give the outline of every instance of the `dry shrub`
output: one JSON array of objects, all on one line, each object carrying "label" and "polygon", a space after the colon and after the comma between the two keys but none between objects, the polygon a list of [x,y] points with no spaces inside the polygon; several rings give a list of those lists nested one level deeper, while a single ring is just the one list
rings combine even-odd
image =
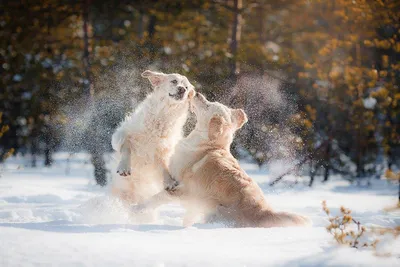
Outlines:
[{"label": "dry shrub", "polygon": [[400,180],[400,172],[397,173],[393,171],[393,170],[389,168],[389,169],[386,170],[384,174],[385,177],[390,180]]},{"label": "dry shrub", "polygon": [[391,256],[387,253],[382,254],[377,251],[377,246],[381,239],[385,235],[390,235],[396,238],[400,235],[400,226],[393,228],[389,228],[383,227],[379,228],[375,227],[368,227],[364,226],[358,221],[353,218],[351,214],[351,210],[342,206],[340,209],[340,215],[333,216],[327,206],[326,201],[322,201],[322,208],[327,215],[329,220],[329,224],[326,228],[327,230],[339,244],[348,246],[359,249],[362,248],[368,248],[373,249],[378,256]]},{"label": "dry shrub", "polygon": [[[8,130],[9,132],[9,126],[7,125],[2,125],[2,120],[3,112],[0,112],[0,139]],[[0,155],[3,154],[2,158],[0,158],[0,162],[6,159],[14,154],[14,148],[12,148],[10,149],[4,153],[0,153]]]}]

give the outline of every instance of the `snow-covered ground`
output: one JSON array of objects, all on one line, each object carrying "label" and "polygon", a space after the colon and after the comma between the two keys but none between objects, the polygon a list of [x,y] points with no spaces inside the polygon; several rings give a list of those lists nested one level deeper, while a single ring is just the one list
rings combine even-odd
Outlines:
[{"label": "snow-covered ground", "polygon": [[354,217],[366,225],[394,226],[400,224],[400,212],[386,213],[383,209],[394,204],[397,198],[397,187],[385,181],[373,180],[370,187],[352,185],[337,177],[327,184],[316,183],[314,188],[309,188],[300,183],[291,187],[279,184],[274,187],[268,187],[269,176],[267,170],[259,170],[254,164],[242,163],[243,168],[262,186],[268,201],[277,209],[297,212],[309,216],[313,222],[313,227],[294,228],[246,229],[227,228],[218,224],[197,224],[189,229],[181,226],[183,211],[178,205],[170,205],[162,207],[157,222],[149,225],[136,225],[134,216],[118,201],[109,197],[106,189],[99,188],[93,182],[92,171],[87,154],[56,153],[55,164],[50,168],[33,168],[27,167],[30,163],[28,158],[17,157],[9,159],[6,163],[0,166],[0,266],[400,266],[400,240],[395,240],[380,248],[384,252],[391,252],[393,256],[387,257],[376,257],[371,250],[359,250],[338,246],[324,228],[327,224],[327,219],[321,208],[321,201],[326,200],[333,213],[337,213],[341,204],[353,210]]}]

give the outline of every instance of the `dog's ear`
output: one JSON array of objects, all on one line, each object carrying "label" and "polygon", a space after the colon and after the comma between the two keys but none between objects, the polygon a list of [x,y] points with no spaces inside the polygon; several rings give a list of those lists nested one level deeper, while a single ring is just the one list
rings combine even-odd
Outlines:
[{"label": "dog's ear", "polygon": [[195,95],[196,94],[194,90],[192,89],[191,88],[188,94],[188,98],[191,100]]},{"label": "dog's ear", "polygon": [[154,72],[149,70],[145,70],[141,75],[142,77],[147,78],[148,78],[152,86],[157,86],[161,84],[165,79],[167,75],[163,74],[165,73]]},{"label": "dog's ear", "polygon": [[192,102],[193,100],[194,95],[195,97],[196,92],[192,89],[188,94],[189,104],[189,108],[190,112],[194,113],[192,112],[194,112],[194,107]]},{"label": "dog's ear", "polygon": [[223,133],[226,122],[222,116],[213,116],[209,123],[208,136],[210,140],[214,140],[221,136]]},{"label": "dog's ear", "polygon": [[234,124],[235,122],[236,128],[236,129],[240,129],[248,120],[247,116],[243,109],[233,109],[232,112],[232,117]]}]

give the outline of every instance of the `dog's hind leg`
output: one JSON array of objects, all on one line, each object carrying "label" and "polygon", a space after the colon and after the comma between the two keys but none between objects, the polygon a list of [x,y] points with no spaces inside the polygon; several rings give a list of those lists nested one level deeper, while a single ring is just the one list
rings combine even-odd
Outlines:
[{"label": "dog's hind leg", "polygon": [[173,202],[179,201],[180,198],[183,194],[182,186],[180,185],[179,185],[172,188],[168,188],[163,190],[157,194],[144,201],[133,207],[133,210],[138,211],[148,210],[152,210],[155,209],[164,204],[167,204]]}]

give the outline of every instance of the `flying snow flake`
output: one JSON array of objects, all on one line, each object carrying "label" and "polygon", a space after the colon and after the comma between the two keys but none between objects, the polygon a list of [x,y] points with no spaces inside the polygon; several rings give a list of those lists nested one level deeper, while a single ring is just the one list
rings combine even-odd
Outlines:
[{"label": "flying snow flake", "polygon": [[366,109],[374,109],[375,105],[376,105],[377,101],[376,99],[372,97],[368,97],[368,98],[363,99],[363,104]]},{"label": "flying snow flake", "polygon": [[28,62],[32,60],[32,58],[33,58],[31,54],[27,53],[29,54],[25,54],[25,58],[27,62],[28,60]]},{"label": "flying snow flake", "polygon": [[227,52],[225,52],[225,56],[228,58],[233,58],[233,55],[231,53]]},{"label": "flying snow flake", "polygon": [[32,92],[24,92],[21,97],[22,99],[27,100],[28,100],[32,98]]},{"label": "flying snow flake", "polygon": [[206,50],[204,54],[206,55],[204,56],[211,57],[213,54],[214,53],[210,50]]},{"label": "flying snow flake", "polygon": [[327,88],[331,86],[331,83],[329,81],[323,80],[317,80],[316,83],[317,85],[322,87]]},{"label": "flying snow flake", "polygon": [[51,59],[47,58],[45,60],[41,62],[42,66],[45,68],[50,68],[52,66],[52,62],[53,63]]},{"label": "flying snow flake", "polygon": [[264,153],[259,151],[259,152],[256,153],[255,157],[259,159],[263,158],[264,157]]},{"label": "flying snow flake", "polygon": [[100,60],[101,65],[106,66],[107,66],[108,62],[108,60],[104,58]]},{"label": "flying snow flake", "polygon": [[18,124],[23,126],[24,125],[28,124],[27,123],[27,122],[26,118],[22,117],[18,117],[17,120]]},{"label": "flying snow flake", "polygon": [[170,47],[166,46],[165,48],[164,46],[164,52],[168,55],[170,55],[172,53],[172,49]]},{"label": "flying snow flake", "polygon": [[125,20],[124,22],[124,26],[127,27],[128,27],[132,24],[131,23],[129,20]]},{"label": "flying snow flake", "polygon": [[19,74],[15,74],[13,77],[13,81],[15,82],[19,82],[22,81],[22,76]]},{"label": "flying snow flake", "polygon": [[182,64],[182,68],[187,72],[191,71],[190,70],[189,66],[186,64]]},{"label": "flying snow flake", "polygon": [[276,54],[280,52],[281,49],[279,45],[276,43],[269,41],[268,41],[265,46],[268,50]]},{"label": "flying snow flake", "polygon": [[191,48],[195,47],[195,42],[193,41],[189,41],[188,44],[189,47]]}]

